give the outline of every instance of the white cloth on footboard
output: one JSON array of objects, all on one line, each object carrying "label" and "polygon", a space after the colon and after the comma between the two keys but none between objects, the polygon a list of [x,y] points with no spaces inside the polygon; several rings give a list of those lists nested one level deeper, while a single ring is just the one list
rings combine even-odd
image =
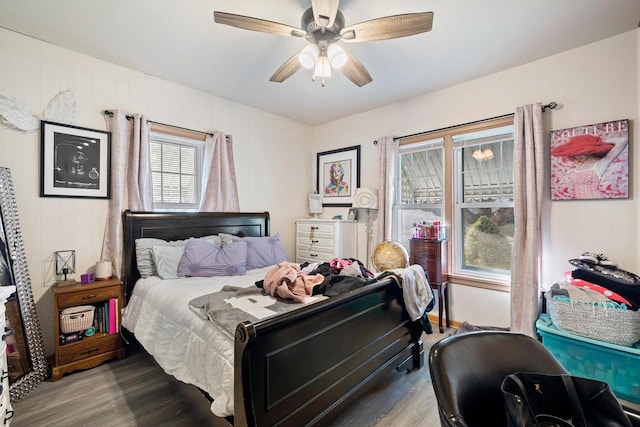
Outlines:
[{"label": "white cloth on footboard", "polygon": [[386,277],[392,277],[403,290],[403,297],[406,309],[412,321],[420,319],[431,302],[434,298],[433,291],[427,279],[423,269],[418,263],[405,268],[391,269],[381,273],[376,277],[379,279]]},{"label": "white cloth on footboard", "polygon": [[233,340],[214,327],[211,322],[199,316],[189,308],[189,301],[197,297],[219,291],[225,285],[248,288],[255,285],[256,281],[262,280],[270,267],[259,269],[249,270],[246,275],[205,278],[198,277],[169,280],[163,280],[156,276],[139,280],[134,289],[127,305],[123,310],[122,325],[134,334],[137,340],[165,371],[183,382],[194,385],[207,392],[214,399],[210,409],[215,415],[223,417],[233,415],[234,378],[233,374],[234,344]]}]

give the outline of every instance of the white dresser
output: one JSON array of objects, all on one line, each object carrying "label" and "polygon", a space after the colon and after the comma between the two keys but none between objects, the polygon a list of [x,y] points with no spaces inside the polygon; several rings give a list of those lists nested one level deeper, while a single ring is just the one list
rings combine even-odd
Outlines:
[{"label": "white dresser", "polygon": [[304,220],[296,220],[296,263],[313,262],[322,262],[329,261],[334,258],[357,258],[357,222],[349,220],[331,220],[308,219]]},{"label": "white dresser", "polygon": [[13,409],[10,400],[10,393],[9,376],[7,360],[6,345],[5,340],[9,333],[6,327],[6,319],[5,304],[7,300],[15,291],[15,286],[0,286],[0,330],[2,333],[3,339],[0,345],[0,370],[1,374],[0,393],[0,425],[5,426],[10,426],[13,413]]}]

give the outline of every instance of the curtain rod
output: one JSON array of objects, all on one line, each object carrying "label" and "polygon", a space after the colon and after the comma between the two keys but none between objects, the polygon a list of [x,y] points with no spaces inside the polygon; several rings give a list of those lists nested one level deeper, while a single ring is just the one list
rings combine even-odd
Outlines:
[{"label": "curtain rod", "polygon": [[[416,136],[423,135],[429,133],[442,131],[460,127],[463,126],[472,125],[498,119],[509,117],[515,115],[513,113],[503,115],[485,119],[469,122],[464,124],[456,125],[428,131],[420,132],[399,137],[395,137],[392,139],[397,140]],[[554,109],[558,107],[558,104],[555,102],[549,102],[551,103],[542,106],[543,113],[546,109]],[[378,141],[374,139],[373,144],[377,146]]]},{"label": "curtain rod", "polygon": [[[208,132],[201,131],[187,128],[177,126],[149,120],[147,120],[147,123],[155,124],[169,127],[186,131],[198,133],[213,136],[213,134]],[[113,112],[108,110],[104,110],[104,114],[111,116],[113,116]],[[125,116],[127,120],[131,120],[133,119],[133,115],[127,115]],[[225,136],[226,140],[230,140],[228,136]]]}]

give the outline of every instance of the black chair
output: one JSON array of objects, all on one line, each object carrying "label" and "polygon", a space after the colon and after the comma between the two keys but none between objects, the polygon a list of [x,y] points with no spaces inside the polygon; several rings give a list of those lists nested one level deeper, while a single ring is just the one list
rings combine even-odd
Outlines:
[{"label": "black chair", "polygon": [[527,335],[502,331],[480,331],[447,337],[436,343],[431,347],[429,355],[429,368],[442,426],[467,426],[471,427],[506,426],[506,419],[500,386],[506,375],[520,371],[535,372],[551,374],[561,374],[567,372],[542,343]]}]

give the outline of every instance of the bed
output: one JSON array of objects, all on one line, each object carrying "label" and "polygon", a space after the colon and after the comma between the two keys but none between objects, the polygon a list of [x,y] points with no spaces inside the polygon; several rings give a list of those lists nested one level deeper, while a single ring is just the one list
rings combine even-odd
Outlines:
[{"label": "bed", "polygon": [[[296,426],[319,424],[330,419],[359,397],[391,370],[411,370],[424,366],[424,354],[420,325],[410,321],[402,302],[402,292],[392,279],[388,278],[280,315],[256,322],[246,321],[238,323],[233,339],[220,336],[211,323],[190,312],[186,302],[195,295],[205,293],[223,285],[224,281],[209,286],[204,278],[165,280],[153,277],[141,279],[136,263],[135,240],[139,238],[157,238],[169,241],[224,233],[244,237],[270,236],[270,213],[158,213],[125,211],[124,216],[124,277],[126,305],[122,324],[166,372],[183,382],[195,386],[211,399],[212,416],[224,417],[235,426],[287,425]],[[256,277],[261,277],[267,269],[248,270],[246,279],[252,286]],[[224,373],[222,378],[211,378],[209,370]],[[169,294],[171,288],[181,289],[177,297]],[[234,277],[227,283],[237,285],[240,279]]]}]

